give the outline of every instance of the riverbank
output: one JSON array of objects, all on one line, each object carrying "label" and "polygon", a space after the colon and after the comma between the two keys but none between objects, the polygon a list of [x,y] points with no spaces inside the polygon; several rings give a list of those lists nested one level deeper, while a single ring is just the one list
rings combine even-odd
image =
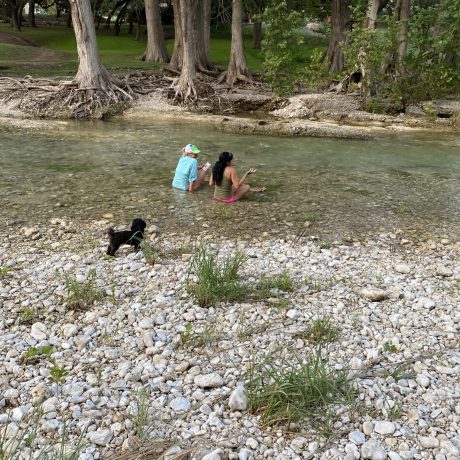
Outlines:
[{"label": "riverbank", "polygon": [[[52,219],[48,228],[24,228],[3,238],[0,253],[1,276],[0,281],[0,403],[3,407],[0,425],[10,439],[26,428],[31,413],[38,413],[36,446],[57,445],[64,429],[66,444],[76,444],[81,437],[85,445],[81,459],[104,459],[127,448],[135,455],[136,438],[146,443],[148,439],[170,451],[170,458],[190,450],[205,459],[286,459],[425,458],[457,459],[460,450],[458,391],[460,364],[458,341],[459,243],[441,237],[421,242],[400,233],[381,233],[360,242],[321,244],[317,240],[288,234],[282,239],[260,234],[250,238],[220,238],[205,231],[200,239],[228,256],[238,250],[250,257],[239,272],[244,284],[254,290],[261,280],[274,279],[284,273],[293,283],[290,290],[280,285],[257,297],[249,296],[238,302],[218,302],[207,308],[199,306],[185,286],[195,239],[171,232],[158,238],[151,230],[147,236],[158,255],[155,265],[147,263],[142,253],[135,254],[124,246],[113,260],[105,258],[106,240],[102,235],[110,222],[109,217],[84,226],[68,220]],[[324,357],[336,372],[344,368],[355,389],[352,405],[338,404],[331,407],[330,419],[321,428],[306,418],[290,428],[263,423],[260,414],[248,410],[248,402],[240,386],[248,387],[250,367],[276,352],[275,366],[290,359],[308,363],[316,348],[311,327],[319,318],[328,318],[337,334],[323,347]],[[95,303],[79,310],[72,307],[64,273],[80,286],[92,286]],[[27,457],[35,448],[23,447]],[[46,351],[34,355],[31,348]]]}]

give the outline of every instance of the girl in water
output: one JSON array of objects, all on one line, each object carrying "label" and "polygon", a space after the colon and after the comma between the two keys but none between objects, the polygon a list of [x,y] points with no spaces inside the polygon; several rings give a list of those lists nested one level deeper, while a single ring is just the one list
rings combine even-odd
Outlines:
[{"label": "girl in water", "polygon": [[232,165],[233,155],[231,152],[222,152],[220,155],[218,160],[213,167],[209,185],[215,185],[214,198],[218,201],[226,203],[231,203],[239,200],[250,192],[256,193],[266,191],[265,187],[255,189],[244,183],[247,176],[256,172],[256,169],[250,168],[239,180],[235,169]]}]

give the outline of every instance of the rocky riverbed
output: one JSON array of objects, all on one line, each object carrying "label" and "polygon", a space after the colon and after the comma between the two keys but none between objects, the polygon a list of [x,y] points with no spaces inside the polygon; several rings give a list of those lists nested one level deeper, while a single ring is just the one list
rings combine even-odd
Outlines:
[{"label": "rocky riverbed", "polygon": [[[295,283],[291,293],[274,288],[267,296],[200,307],[187,291],[186,281],[195,241],[182,233],[159,235],[150,228],[149,241],[158,254],[155,265],[147,263],[142,252],[134,253],[124,246],[114,258],[106,258],[104,231],[111,222],[100,220],[84,226],[64,219],[52,219],[46,228],[25,227],[2,238],[0,252],[0,445],[13,450],[33,424],[37,430],[22,447],[22,458],[31,458],[65,439],[65,445],[83,444],[79,460],[101,459],[130,452],[134,455],[139,442],[162,444],[164,457],[159,454],[149,458],[193,458],[205,460],[244,459],[423,459],[452,460],[460,458],[460,376],[459,243],[440,237],[420,242],[398,232],[379,234],[364,241],[321,243],[311,237],[274,239],[267,234],[254,235],[253,239],[223,239],[209,233],[201,236],[203,243],[219,249],[222,256],[242,251],[249,257],[240,272],[242,282],[254,288],[262,278],[286,273]],[[322,431],[308,418],[290,427],[263,423],[260,414],[250,411],[246,390],[251,366],[271,353],[308,363],[315,348],[310,339],[312,321],[328,317],[338,334],[322,353],[335,371],[345,370],[355,390],[353,405],[334,405],[327,429]],[[82,309],[73,307],[67,286],[73,281],[73,292],[86,285],[95,303]]]}]

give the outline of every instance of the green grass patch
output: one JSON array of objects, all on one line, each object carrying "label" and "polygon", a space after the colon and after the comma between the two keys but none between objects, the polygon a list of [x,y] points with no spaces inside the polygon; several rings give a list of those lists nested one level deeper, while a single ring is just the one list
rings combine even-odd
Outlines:
[{"label": "green grass patch", "polygon": [[[216,251],[204,245],[200,245],[196,247],[189,266],[187,285],[188,290],[195,298],[198,303],[203,306],[209,306],[216,302],[223,301],[237,301],[244,298],[247,290],[245,286],[241,284],[238,278],[238,269],[249,259],[246,255],[240,252],[221,258]],[[196,282],[192,281],[192,274],[196,276]]]},{"label": "green grass patch", "polygon": [[282,273],[277,275],[264,277],[258,283],[255,288],[255,293],[256,297],[263,298],[269,297],[273,295],[274,291],[288,292],[292,292],[298,287],[298,283],[294,281],[287,271],[283,271]]},{"label": "green grass patch", "polygon": [[210,323],[198,330],[194,330],[193,324],[189,323],[185,323],[185,331],[181,335],[181,340],[184,345],[190,347],[202,347],[209,346],[216,343],[221,339],[222,335],[219,331],[215,323]]},{"label": "green grass patch", "polygon": [[96,302],[103,299],[105,295],[102,289],[99,288],[96,283],[96,270],[94,269],[89,270],[86,281],[82,282],[76,281],[78,280],[65,272],[63,276],[67,293],[67,297],[66,299],[69,307],[73,309],[84,309],[88,308]]},{"label": "green grass patch", "polygon": [[338,341],[340,337],[340,330],[339,326],[333,323],[330,317],[326,317],[318,318],[313,321],[302,334],[302,338],[314,345],[324,345]]},{"label": "green grass patch", "polygon": [[314,427],[323,431],[329,428],[334,415],[334,405],[350,405],[354,402],[355,396],[352,385],[347,379],[347,370],[337,370],[321,357],[321,352],[317,351],[305,360],[298,357],[290,359],[283,358],[278,354],[270,355],[261,362],[252,363],[249,375],[248,390],[250,409],[253,413],[260,414],[263,425],[287,425],[292,429],[303,420],[310,420]]}]

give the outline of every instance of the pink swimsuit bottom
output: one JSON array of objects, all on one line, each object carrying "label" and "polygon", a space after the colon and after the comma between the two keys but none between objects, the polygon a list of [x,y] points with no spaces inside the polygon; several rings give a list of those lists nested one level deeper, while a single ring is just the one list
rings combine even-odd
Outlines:
[{"label": "pink swimsuit bottom", "polygon": [[239,199],[235,196],[232,196],[226,199],[216,198],[217,197],[213,198],[217,201],[224,203],[232,203],[237,201]]}]

